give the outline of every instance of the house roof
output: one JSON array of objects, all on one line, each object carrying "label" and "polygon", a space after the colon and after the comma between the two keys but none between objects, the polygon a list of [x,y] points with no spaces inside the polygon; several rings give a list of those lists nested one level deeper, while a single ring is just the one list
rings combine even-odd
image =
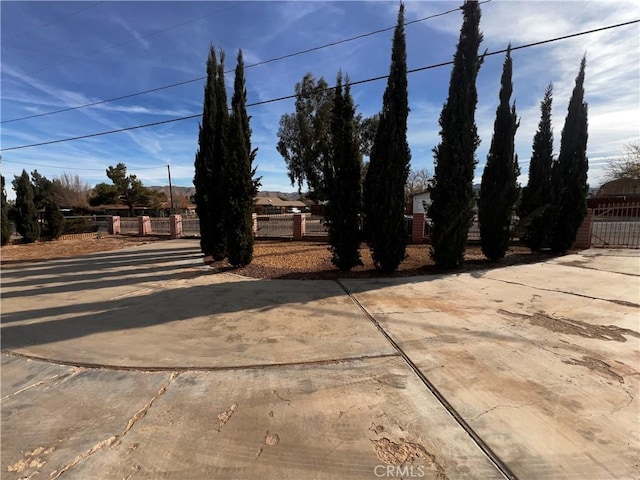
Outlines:
[{"label": "house roof", "polygon": [[280,198],[276,197],[263,197],[259,196],[255,198],[255,206],[270,206],[274,207],[287,208],[292,207],[303,208],[307,206],[304,202],[297,200],[284,200]]},{"label": "house roof", "polygon": [[622,178],[607,182],[601,186],[596,195],[597,196],[626,195],[640,194],[640,179]]}]

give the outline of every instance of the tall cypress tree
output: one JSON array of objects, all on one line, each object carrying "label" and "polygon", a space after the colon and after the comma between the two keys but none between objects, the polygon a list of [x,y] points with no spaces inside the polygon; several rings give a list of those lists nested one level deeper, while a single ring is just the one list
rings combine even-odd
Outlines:
[{"label": "tall cypress tree", "polygon": [[28,243],[32,243],[38,240],[40,231],[39,226],[37,210],[34,201],[34,193],[30,178],[27,172],[24,169],[20,176],[15,176],[13,183],[14,189],[16,193],[16,230],[24,239]]},{"label": "tall cypress tree", "polygon": [[480,142],[474,117],[477,101],[476,79],[484,57],[478,57],[478,49],[483,37],[479,29],[481,14],[478,2],[466,0],[462,8],[464,17],[450,81],[448,98],[440,115],[441,142],[434,150],[434,161],[435,165],[434,186],[431,193],[432,205],[428,213],[433,222],[431,237],[432,246],[431,256],[437,265],[446,268],[454,268],[462,266],[468,230],[472,222],[472,210],[474,201],[473,184],[476,149]]},{"label": "tall cypress tree", "polygon": [[1,233],[1,240],[0,244],[4,246],[10,242],[11,233],[11,229],[8,216],[8,208],[7,197],[5,189],[5,177],[0,175],[1,185],[1,205],[0,203],[1,211],[0,225]]},{"label": "tall cypress tree", "polygon": [[533,140],[532,153],[529,165],[528,184],[523,190],[520,204],[518,208],[519,224],[522,241],[533,251],[537,251],[546,245],[551,227],[549,220],[549,210],[552,205],[553,198],[552,194],[551,177],[553,160],[553,135],[551,117],[553,94],[553,85],[549,83],[540,106],[541,116],[539,124]]},{"label": "tall cypress tree", "polygon": [[325,215],[327,219],[332,263],[342,271],[347,271],[362,264],[359,248],[360,241],[359,218],[361,207],[361,156],[355,130],[355,107],[350,92],[348,77],[343,91],[342,72],[337,77],[332,110],[330,146],[330,164],[326,165],[324,175],[327,188],[328,200]]},{"label": "tall cypress tree", "polygon": [[406,55],[406,42],[404,28],[404,5],[401,3],[393,39],[390,72],[383,99],[383,104],[379,124],[371,151],[370,161],[365,180],[364,197],[368,239],[374,264],[379,269],[386,272],[395,270],[406,255],[407,237],[404,220],[404,189],[408,174],[411,157],[406,136],[407,131],[408,103]]},{"label": "tall cypress tree", "polygon": [[517,177],[519,173],[514,143],[516,130],[519,124],[516,114],[515,103],[510,106],[510,98],[513,90],[511,48],[509,44],[503,67],[500,92],[499,96],[500,100],[496,113],[493,136],[482,178],[479,205],[479,218],[482,250],[485,256],[492,261],[496,261],[504,257],[508,248],[511,230],[511,220],[515,203],[518,197]]},{"label": "tall cypress tree", "polygon": [[246,94],[243,57],[240,49],[235,72],[234,91],[232,99],[232,113],[229,126],[229,141],[228,146],[229,162],[226,174],[228,185],[227,199],[229,206],[226,216],[227,252],[230,264],[237,266],[246,265],[250,263],[252,259],[254,241],[252,227],[252,217],[254,197],[257,192],[257,184],[253,179],[252,160],[255,155],[255,150],[251,153],[251,130],[249,124],[249,118],[246,111]]},{"label": "tall cypress tree", "polygon": [[215,48],[211,45],[207,62],[207,79],[204,92],[204,100],[202,121],[199,127],[199,147],[195,159],[195,171],[194,184],[196,191],[195,195],[196,211],[199,218],[201,239],[200,240],[201,250],[206,257],[213,253],[212,240],[212,234],[210,216],[210,210],[219,207],[214,204],[212,192],[213,182],[213,152],[218,99],[216,93],[217,62]]},{"label": "tall cypress tree", "polygon": [[214,260],[223,260],[227,255],[227,243],[225,215],[228,213],[230,202],[228,194],[229,190],[228,176],[229,172],[229,151],[228,147],[229,137],[229,116],[225,84],[224,69],[225,54],[221,49],[220,54],[220,60],[217,66],[215,86],[216,108],[213,142],[212,165],[212,180],[210,190],[210,197],[212,202],[209,214],[211,241],[211,254]]},{"label": "tall cypress tree", "polygon": [[578,230],[587,213],[586,199],[588,191],[587,177],[588,167],[588,160],[586,155],[588,135],[588,109],[587,104],[584,100],[584,84],[586,60],[586,56],[581,59],[580,67],[568,108],[567,114],[561,136],[560,150],[557,161],[553,168],[552,181],[555,198],[554,211],[556,212],[553,231],[550,242],[551,250],[557,253],[564,253],[574,245]]}]

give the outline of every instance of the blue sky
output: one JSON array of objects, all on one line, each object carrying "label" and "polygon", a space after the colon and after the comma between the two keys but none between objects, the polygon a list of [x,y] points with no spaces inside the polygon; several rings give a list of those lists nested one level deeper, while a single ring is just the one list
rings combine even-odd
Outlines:
[{"label": "blue sky", "polygon": [[[247,65],[395,25],[398,7],[397,1],[339,2],[1,2],[1,112],[3,121],[98,101],[204,76],[209,44],[225,49],[227,70],[233,70],[238,49],[242,47]],[[640,24],[632,25],[513,52],[514,72],[514,97],[521,122],[515,141],[521,165],[521,184],[526,184],[532,139],[539,120],[539,104],[547,84],[554,82],[553,122],[557,154],[567,106],[582,55],[587,52],[586,97],[589,107],[589,180],[592,187],[602,183],[607,159],[620,154],[624,143],[640,138]],[[198,118],[77,141],[2,152],[2,174],[7,178],[9,199],[16,197],[9,185],[15,174],[36,169],[50,179],[64,172],[78,175],[89,184],[108,182],[104,169],[121,161],[147,185],[168,184],[166,165],[170,165],[174,185],[192,186],[194,156],[197,149]],[[1,124],[1,146],[5,148],[78,136],[202,113],[203,80],[174,88],[63,113]],[[620,1],[492,1],[482,5],[483,48],[492,51],[539,41],[640,18],[639,3]],[[245,70],[249,104],[292,94],[296,83],[309,71],[333,84],[340,68],[356,81],[388,74],[392,31]],[[439,142],[438,116],[446,99],[451,66],[445,66],[408,75],[410,109],[408,133],[413,169],[426,168],[433,173],[432,148]],[[280,115],[294,111],[293,99],[249,108],[254,145],[259,148],[256,162],[264,190],[293,191],[283,159],[275,149]],[[409,69],[452,60],[463,16],[457,11],[440,17],[406,26]],[[478,77],[479,100],[476,115],[481,144],[477,152],[476,182],[480,180],[491,138],[504,55],[487,57]],[[359,111],[366,117],[380,111],[385,80],[355,86],[351,89]],[[407,22],[457,8],[463,1],[406,1]],[[230,97],[234,73],[229,73],[226,79]]]}]

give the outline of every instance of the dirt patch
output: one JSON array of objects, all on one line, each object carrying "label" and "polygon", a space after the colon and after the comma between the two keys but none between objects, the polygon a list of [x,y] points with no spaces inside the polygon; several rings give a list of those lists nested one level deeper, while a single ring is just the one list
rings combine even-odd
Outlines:
[{"label": "dirt patch", "polygon": [[[397,277],[461,272],[495,268],[518,264],[535,263],[551,258],[548,253],[531,253],[527,248],[518,246],[511,247],[504,258],[497,262],[491,262],[486,259],[477,245],[471,245],[466,248],[464,266],[457,270],[446,270],[437,268],[430,257],[430,245],[407,245],[407,257],[395,272],[384,274],[375,269],[368,247],[364,243],[360,249],[364,265],[356,268],[349,272],[341,272],[332,265],[330,252],[327,243],[303,241],[260,241],[255,243],[253,260],[251,264],[245,267],[234,269],[225,262],[216,262],[211,266],[219,271],[227,271],[254,278],[293,279],[325,279],[332,280],[343,278]],[[0,250],[1,266],[6,267],[18,264],[65,258],[119,249],[167,240],[166,236],[147,236],[143,237],[119,235],[96,234],[93,238],[69,239],[56,241],[4,246]],[[192,239],[195,248],[199,248],[199,239]]]},{"label": "dirt patch", "polygon": [[0,248],[0,262],[3,267],[26,263],[31,263],[55,259],[66,258],[100,252],[116,250],[165,240],[169,237],[153,236],[138,237],[134,236],[108,235],[99,233],[89,238],[78,238],[52,241],[38,242],[27,244],[8,245]]},{"label": "dirt patch", "polygon": [[626,336],[632,336],[640,338],[640,333],[629,329],[618,327],[614,325],[598,325],[590,324],[577,320],[561,318],[555,318],[543,313],[536,313],[532,315],[526,315],[499,309],[498,313],[517,318],[526,319],[530,324],[544,328],[555,332],[595,339],[623,342],[627,341]]},{"label": "dirt patch", "polygon": [[446,270],[437,268],[430,257],[430,245],[407,245],[407,258],[401,263],[396,271],[391,273],[382,273],[375,269],[368,247],[364,244],[359,248],[364,266],[357,267],[348,272],[341,272],[331,264],[331,253],[326,243],[305,242],[259,241],[255,243],[253,262],[248,266],[232,270],[224,262],[212,265],[221,270],[228,270],[241,275],[256,278],[291,279],[313,279],[334,280],[340,278],[354,278],[397,277],[469,271],[502,267],[516,264],[540,262],[551,257],[548,253],[531,253],[528,248],[516,246],[509,249],[505,258],[498,262],[490,262],[484,257],[479,246],[472,245],[467,247],[464,267],[457,270]]}]

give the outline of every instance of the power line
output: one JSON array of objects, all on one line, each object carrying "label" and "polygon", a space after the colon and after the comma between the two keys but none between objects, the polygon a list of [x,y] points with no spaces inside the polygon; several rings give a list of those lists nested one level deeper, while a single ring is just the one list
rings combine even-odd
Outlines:
[{"label": "power line", "polygon": [[28,31],[16,35],[11,39],[3,39],[3,43],[6,48],[6,43],[16,39],[30,34],[38,30],[42,29],[59,22],[63,20],[73,16],[83,11],[105,2],[101,0],[92,3],[79,9],[59,17],[49,22],[34,28]]},{"label": "power line", "polygon": [[[202,114],[194,114],[186,116],[124,128],[90,134],[74,137],[0,149],[0,152],[5,151],[9,151],[47,145],[90,138],[128,131],[197,118]],[[513,51],[533,47],[567,39],[630,25],[640,22],[639,19],[599,28],[598,28],[545,40],[522,45],[510,48]],[[295,94],[247,104],[247,107],[257,106],[295,98],[298,96]],[[407,74],[433,69],[453,64],[453,61],[449,61],[408,70]],[[388,78],[388,75],[383,75],[349,83],[352,85],[358,85],[372,82]],[[482,56],[491,56],[506,52],[507,48],[495,51],[486,53]],[[324,91],[335,89],[335,87],[327,87]]]},{"label": "power line", "polygon": [[[0,124],[9,123],[61,113],[98,105],[111,102],[130,98],[184,85],[195,82],[205,80],[207,76],[202,76],[196,78],[153,88],[143,91],[85,104],[61,109],[53,111],[0,121]],[[251,64],[245,65],[245,69],[259,66],[294,57],[357,40],[378,34],[393,30],[396,25],[389,27],[358,35],[337,41],[318,46]],[[406,26],[450,14],[459,11],[460,7],[418,19],[407,22],[404,25]],[[224,73],[232,73],[235,69],[229,69]],[[492,0],[484,0],[479,4],[488,3]]]},{"label": "power line", "polygon": [[21,79],[29,75],[70,63],[101,53],[108,50],[129,44],[137,41],[140,39],[156,35],[171,29],[198,21],[204,18],[236,8],[248,2],[244,1],[230,7],[224,8],[199,17],[163,28],[144,35],[135,36],[129,40],[116,44],[111,45],[95,51],[61,62],[34,70],[17,77],[17,79]]},{"label": "power line", "polygon": [[[50,165],[30,163],[19,161],[15,161],[2,159],[2,163],[12,163],[20,165],[32,166],[46,168],[60,168],[56,165]],[[69,170],[88,171],[105,171],[107,168],[90,168],[70,167]],[[150,167],[127,167],[131,170],[148,170],[160,168],[163,168],[167,165],[160,165],[162,166]]]}]

